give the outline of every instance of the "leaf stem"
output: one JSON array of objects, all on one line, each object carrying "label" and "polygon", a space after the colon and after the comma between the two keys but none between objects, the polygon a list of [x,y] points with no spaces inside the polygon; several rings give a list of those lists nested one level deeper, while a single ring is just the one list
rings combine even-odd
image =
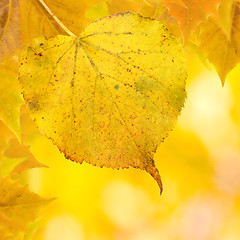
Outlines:
[{"label": "leaf stem", "polygon": [[68,35],[76,38],[77,36],[68,29],[60,20],[51,10],[46,4],[43,0],[39,0],[39,1],[46,10],[59,25]]}]

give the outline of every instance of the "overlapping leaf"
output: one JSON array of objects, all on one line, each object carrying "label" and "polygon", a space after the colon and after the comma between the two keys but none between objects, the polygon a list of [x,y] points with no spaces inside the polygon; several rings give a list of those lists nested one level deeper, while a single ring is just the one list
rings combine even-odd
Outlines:
[{"label": "overlapping leaf", "polygon": [[21,48],[23,44],[29,43],[34,37],[38,36],[43,33],[47,35],[55,35],[61,32],[60,28],[57,23],[52,21],[48,13],[41,5],[38,0],[2,0],[0,3],[0,14],[1,18],[0,27],[0,60],[13,54],[17,52]]},{"label": "overlapping leaf", "polygon": [[153,154],[157,147],[164,139],[172,128],[184,104],[186,72],[181,47],[161,23],[142,17],[134,13],[123,13],[104,18],[92,24],[77,38],[59,36],[48,40],[44,37],[37,38],[22,56],[20,70],[20,80],[23,88],[24,96],[32,117],[43,133],[53,140],[66,157],[78,162],[86,161],[94,165],[116,168],[133,166],[148,171],[157,181],[161,189],[162,188],[159,174],[153,160]]},{"label": "overlapping leaf", "polygon": [[[27,45],[35,38],[42,34],[49,37],[59,34],[66,34],[63,30],[53,18],[47,9],[43,5],[43,0],[2,0],[0,3],[0,59],[10,55],[16,53],[22,45]],[[90,23],[93,21],[85,15],[86,11],[102,1],[100,0],[82,1],[81,4],[77,1],[71,0],[60,0],[62,1],[45,0],[44,2],[65,25],[77,35]]]}]

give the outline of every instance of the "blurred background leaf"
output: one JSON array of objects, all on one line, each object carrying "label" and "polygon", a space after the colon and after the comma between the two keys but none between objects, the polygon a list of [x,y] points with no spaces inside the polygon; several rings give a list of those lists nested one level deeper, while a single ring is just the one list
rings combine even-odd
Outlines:
[{"label": "blurred background leaf", "polygon": [[[190,41],[196,45],[186,45],[184,50],[186,55],[189,75],[187,86],[188,98],[184,109],[174,130],[159,148],[155,157],[156,164],[162,174],[164,185],[164,194],[160,197],[157,187],[149,175],[135,169],[123,170],[101,169],[85,164],[80,165],[66,160],[52,143],[41,135],[27,113],[22,108],[21,121],[21,128],[25,136],[24,143],[31,146],[31,151],[39,162],[50,167],[32,169],[21,173],[21,182],[29,184],[30,190],[45,197],[58,197],[43,211],[46,217],[37,223],[37,227],[31,226],[32,232],[25,239],[42,240],[163,240],[235,240],[240,239],[240,112],[240,80],[240,66],[235,67],[228,75],[223,89],[212,65],[205,60],[201,61],[199,56],[204,59],[202,52],[191,51],[199,42],[199,38],[195,37]],[[164,20],[171,18],[172,22],[169,27],[171,32],[177,31],[180,37],[179,29],[174,27],[177,23],[165,10],[144,0],[98,1],[49,1],[47,3],[56,14],[75,34],[79,34],[88,24],[97,18],[120,11],[142,11],[146,16]],[[20,7],[24,9],[21,20],[25,37],[26,44],[36,37],[43,33],[50,36],[61,32],[37,1],[20,0]],[[2,154],[9,145],[9,139],[15,136],[7,129],[1,129],[0,148]],[[220,17],[218,23],[226,37],[230,36],[229,29],[232,22]],[[232,1],[221,0],[227,8],[220,7],[221,16],[229,16],[229,5]],[[63,6],[64,12],[58,12]],[[165,15],[159,14],[162,10]],[[2,159],[0,154],[0,163]]]}]

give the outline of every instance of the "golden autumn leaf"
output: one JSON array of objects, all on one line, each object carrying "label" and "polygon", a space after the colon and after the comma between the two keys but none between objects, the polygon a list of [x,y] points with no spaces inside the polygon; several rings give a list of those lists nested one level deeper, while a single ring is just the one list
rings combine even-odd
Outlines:
[{"label": "golden autumn leaf", "polygon": [[9,178],[0,178],[0,231],[0,235],[2,240],[9,239],[17,240],[19,239],[23,239],[26,232],[28,232],[29,225],[39,217],[39,214],[43,207],[54,199],[45,199],[36,194],[29,191],[26,186],[23,186]]},{"label": "golden autumn leaf", "polygon": [[20,106],[24,104],[24,101],[21,95],[21,93],[18,80],[18,73],[17,69],[18,65],[14,60],[9,60],[0,63],[0,93],[1,91],[0,98],[0,120],[1,118],[10,129],[15,133],[19,140],[21,138],[20,133]]},{"label": "golden autumn leaf", "polygon": [[185,81],[187,76],[181,47],[162,24],[133,13],[127,12],[106,17],[92,24],[77,38],[63,36],[47,39],[43,37],[35,39],[29,48],[22,54],[20,69],[20,80],[23,90],[24,97],[32,117],[36,122],[42,132],[54,142],[67,158],[81,163],[85,161],[99,167],[126,168],[130,166],[146,170],[154,177],[162,190],[160,177],[153,160],[153,155],[157,147],[166,137],[176,121],[185,101]]},{"label": "golden autumn leaf", "polygon": [[232,1],[232,21],[231,26],[230,37],[223,27],[214,18],[210,17],[207,22],[201,25],[200,42],[200,48],[205,52],[207,57],[211,63],[213,63],[216,69],[221,80],[222,84],[224,84],[227,74],[234,68],[236,64],[240,62],[240,2],[236,1]]},{"label": "golden autumn leaf", "polygon": [[185,42],[187,42],[187,41],[197,25],[206,20],[208,16],[215,14],[217,14],[217,8],[221,0],[180,0],[185,4],[180,4],[170,0],[163,0],[161,3],[169,9],[169,11],[170,15],[174,16],[179,22],[182,34]]}]

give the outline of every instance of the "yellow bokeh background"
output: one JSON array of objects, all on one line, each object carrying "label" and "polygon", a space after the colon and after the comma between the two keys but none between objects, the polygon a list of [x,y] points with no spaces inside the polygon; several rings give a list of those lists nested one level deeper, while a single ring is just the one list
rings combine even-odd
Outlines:
[{"label": "yellow bokeh background", "polygon": [[40,162],[46,164],[49,168],[29,170],[26,175],[30,189],[44,197],[57,197],[54,201],[48,205],[38,223],[38,228],[34,240],[158,240],[240,240],[240,143],[239,139],[240,125],[240,97],[239,93],[240,85],[240,67],[236,67],[229,75],[223,88],[218,76],[211,66],[205,66],[194,54],[186,54],[189,74],[187,85],[187,91],[188,95],[185,106],[176,126],[164,143],[159,147],[155,156],[155,160],[163,180],[164,188],[163,196],[159,196],[159,188],[150,175],[142,171],[134,169],[116,170],[95,167],[85,163],[81,165],[65,159],[52,142],[39,134],[33,122],[25,114],[22,120],[22,124],[28,134],[25,142],[31,146],[31,151]]},{"label": "yellow bokeh background", "polygon": [[[189,75],[186,88],[188,95],[185,106],[174,129],[164,143],[159,147],[155,156],[155,161],[162,177],[164,188],[163,195],[160,196],[157,184],[148,173],[135,169],[115,170],[104,168],[98,168],[85,163],[81,165],[67,160],[51,142],[39,133],[36,127],[26,113],[22,117],[22,126],[27,134],[25,141],[31,147],[31,151],[37,160],[49,167],[29,170],[25,173],[25,178],[31,191],[35,192],[44,197],[57,197],[54,201],[47,206],[39,220],[31,228],[37,228],[34,240],[240,240],[240,234],[240,107],[240,66],[236,67],[228,76],[224,87],[222,87],[220,80],[213,66],[204,64],[197,55],[190,51],[185,51]],[[108,14],[106,3],[101,3],[86,13],[91,20]]]}]

